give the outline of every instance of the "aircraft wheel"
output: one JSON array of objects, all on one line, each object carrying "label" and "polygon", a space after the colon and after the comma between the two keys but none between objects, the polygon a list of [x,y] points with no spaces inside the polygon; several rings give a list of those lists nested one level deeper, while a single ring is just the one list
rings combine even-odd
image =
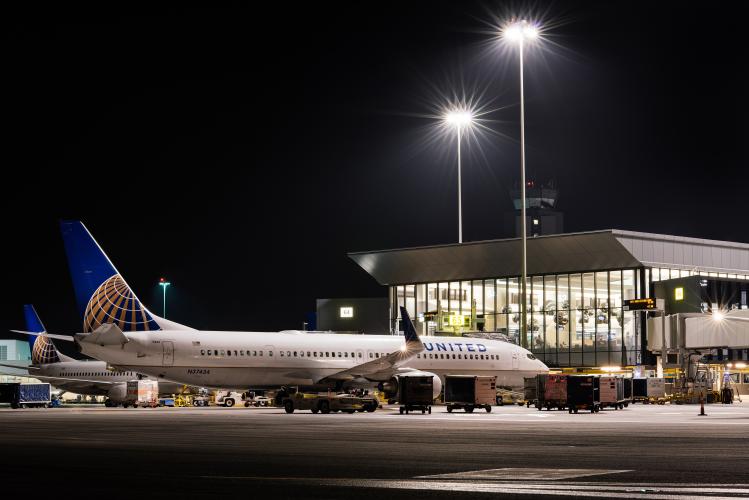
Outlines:
[{"label": "aircraft wheel", "polygon": [[323,414],[329,414],[330,412],[329,402],[327,401],[321,401],[319,405],[320,412]]},{"label": "aircraft wheel", "polygon": [[487,413],[491,413],[492,409],[492,407],[487,405],[485,409]]}]

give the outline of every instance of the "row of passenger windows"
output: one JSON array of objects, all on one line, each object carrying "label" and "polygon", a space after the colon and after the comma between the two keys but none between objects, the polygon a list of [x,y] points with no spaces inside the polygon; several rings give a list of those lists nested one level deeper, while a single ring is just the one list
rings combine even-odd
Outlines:
[{"label": "row of passenger windows", "polygon": [[427,354],[417,354],[417,358],[430,359],[464,359],[487,360],[499,360],[499,355],[491,354],[458,354],[431,353]]},{"label": "row of passenger windows", "polygon": [[[363,359],[363,352],[333,352],[329,351],[325,352],[319,351],[293,351],[289,350],[285,351],[278,351],[280,357],[336,358],[340,358]],[[266,351],[260,350],[236,350],[214,349],[200,349],[200,356],[223,356],[262,357],[266,355],[271,358],[275,352],[271,350]],[[374,359],[386,356],[386,353],[375,353],[369,352],[367,357]]]},{"label": "row of passenger windows", "polygon": [[132,372],[117,372],[106,371],[102,372],[77,372],[62,374],[73,377],[84,377],[82,376],[90,377],[123,376],[127,376],[134,377],[136,373]]}]

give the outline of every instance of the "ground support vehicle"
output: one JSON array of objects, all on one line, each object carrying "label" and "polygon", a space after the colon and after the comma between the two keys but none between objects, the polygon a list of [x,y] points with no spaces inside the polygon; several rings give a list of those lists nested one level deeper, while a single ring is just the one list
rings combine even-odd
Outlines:
[{"label": "ground support vehicle", "polygon": [[515,391],[508,388],[501,387],[496,389],[496,406],[502,406],[505,404],[515,404],[522,405],[526,403],[523,391]]},{"label": "ground support vehicle", "polygon": [[467,413],[471,413],[477,408],[483,408],[487,413],[491,412],[492,404],[496,402],[497,393],[495,376],[473,376],[449,375],[445,377],[445,383],[444,400],[447,406],[447,411],[451,413],[454,409],[462,409]]},{"label": "ground support vehicle", "polygon": [[401,406],[399,407],[400,414],[406,413],[407,414],[412,411],[419,411],[431,414],[431,406],[433,402],[433,380],[432,376],[410,376],[408,377],[401,377],[398,382],[398,388],[396,400]]},{"label": "ground support vehicle", "polygon": [[586,409],[593,413],[600,411],[600,378],[592,375],[576,375],[567,377],[567,401],[569,413],[578,413],[579,410]]},{"label": "ground support vehicle", "polygon": [[537,376],[537,401],[536,406],[539,411],[545,408],[548,410],[554,409],[562,410],[568,407],[568,390],[567,385],[568,379],[568,375],[562,374],[541,374]]},{"label": "ground support vehicle", "polygon": [[21,383],[2,383],[0,386],[0,403],[8,403],[14,409],[20,408],[41,407],[48,407],[51,402],[51,386],[47,383],[33,383],[29,384]]},{"label": "ground support vehicle", "polygon": [[240,403],[244,403],[245,399],[242,393],[231,391],[216,391],[214,399],[216,405],[227,407],[232,407]]},{"label": "ground support vehicle", "polygon": [[252,407],[250,406],[259,407],[265,407],[273,405],[273,400],[267,397],[263,396],[257,396],[251,399],[245,400],[244,407]]},{"label": "ground support vehicle", "polygon": [[309,410],[313,413],[321,413],[325,414],[338,411],[348,413],[352,413],[364,411],[372,412],[376,410],[378,404],[375,398],[370,396],[359,397],[348,394],[331,394],[327,393],[317,394],[309,394],[297,392],[296,393],[282,397],[280,401],[281,405],[287,413],[292,413],[296,410]]},{"label": "ground support vehicle", "polygon": [[126,391],[126,397],[122,407],[134,406],[132,407],[154,407],[158,406],[158,397],[159,391],[158,386],[158,382],[153,380],[133,380],[127,382]]},{"label": "ground support vehicle", "polygon": [[600,399],[601,408],[608,407],[616,410],[624,408],[625,404],[623,379],[618,377],[602,376],[599,381]]}]

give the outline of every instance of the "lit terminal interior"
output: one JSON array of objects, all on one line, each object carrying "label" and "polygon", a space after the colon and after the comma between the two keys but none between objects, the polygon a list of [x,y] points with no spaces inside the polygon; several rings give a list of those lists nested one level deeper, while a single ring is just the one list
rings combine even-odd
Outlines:
[{"label": "lit terminal interior", "polygon": [[[652,317],[679,312],[705,316],[715,311],[746,310],[749,281],[749,244],[617,230],[598,231],[533,237],[528,240],[527,310],[529,315],[527,339],[520,339],[520,239],[516,238],[412,248],[350,253],[349,257],[389,290],[390,332],[396,334],[401,330],[400,306],[405,307],[422,333],[432,335],[482,335],[504,337],[513,342],[524,345],[549,366],[566,370],[603,371],[663,370],[660,352],[649,348],[648,328],[655,329]],[[740,369],[730,375],[743,384],[745,376],[741,371],[749,342],[749,333],[731,344],[701,346],[698,359],[719,360],[722,367],[738,364]],[[680,310],[671,302],[669,311],[657,297],[675,291],[655,285],[682,279],[696,283],[690,290],[689,300],[680,302]],[[627,300],[652,297],[661,307],[650,310],[628,310]],[[698,298],[694,286],[707,289],[707,282],[724,292]],[[666,367],[689,369],[682,358]],[[747,372],[745,385],[749,390],[749,376]]]}]

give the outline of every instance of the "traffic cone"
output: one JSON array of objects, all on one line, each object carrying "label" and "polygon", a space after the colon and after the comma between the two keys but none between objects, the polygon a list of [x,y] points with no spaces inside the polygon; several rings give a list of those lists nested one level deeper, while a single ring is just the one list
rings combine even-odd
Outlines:
[{"label": "traffic cone", "polygon": [[700,413],[697,415],[700,416],[706,416],[707,414],[705,413],[704,404],[704,398],[701,394],[700,399],[700,404],[701,408],[700,409]]}]

